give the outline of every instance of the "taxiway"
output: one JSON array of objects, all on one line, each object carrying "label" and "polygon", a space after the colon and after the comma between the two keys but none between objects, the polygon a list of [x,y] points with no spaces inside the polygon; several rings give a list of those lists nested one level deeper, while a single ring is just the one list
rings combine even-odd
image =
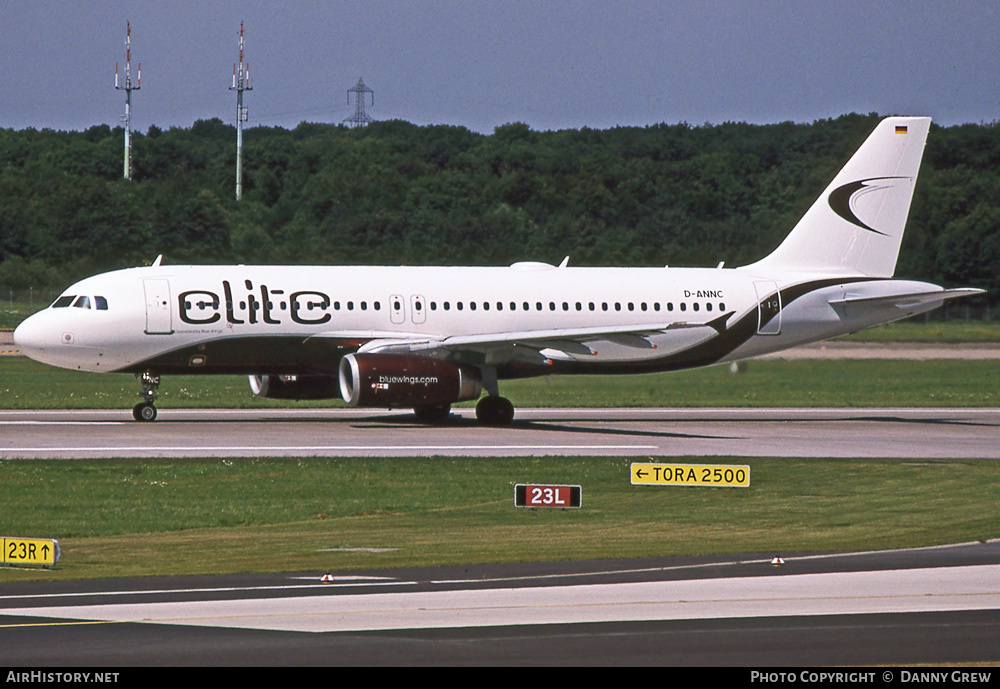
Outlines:
[{"label": "taxiway", "polygon": [[630,665],[773,666],[979,663],[1000,661],[996,639],[1000,631],[1000,541],[938,548],[843,555],[788,556],[782,568],[759,556],[480,566],[350,573],[324,585],[316,573],[0,585],[0,664],[9,666],[250,665]]}]

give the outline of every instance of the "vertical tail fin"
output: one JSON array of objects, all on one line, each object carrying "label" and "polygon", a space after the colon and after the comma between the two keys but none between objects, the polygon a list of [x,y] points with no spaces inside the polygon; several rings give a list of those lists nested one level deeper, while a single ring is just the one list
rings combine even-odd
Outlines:
[{"label": "vertical tail fin", "polygon": [[877,277],[892,277],[894,270],[931,119],[892,117],[882,121],[784,240],[771,254],[748,268],[757,269],[859,274]]}]

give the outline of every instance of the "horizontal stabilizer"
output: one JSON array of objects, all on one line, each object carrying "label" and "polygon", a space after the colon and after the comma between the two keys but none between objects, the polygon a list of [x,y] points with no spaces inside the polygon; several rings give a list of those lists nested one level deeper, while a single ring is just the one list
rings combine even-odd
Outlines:
[{"label": "horizontal stabilizer", "polygon": [[938,290],[870,297],[850,297],[830,301],[831,306],[870,306],[874,307],[895,306],[902,309],[907,309],[926,304],[942,303],[947,300],[984,293],[983,289],[967,288]]}]

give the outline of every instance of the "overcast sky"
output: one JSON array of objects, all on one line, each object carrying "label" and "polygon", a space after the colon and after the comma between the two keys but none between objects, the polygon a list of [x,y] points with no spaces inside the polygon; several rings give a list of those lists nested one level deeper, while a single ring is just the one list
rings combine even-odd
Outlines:
[{"label": "overcast sky", "polygon": [[851,112],[931,116],[941,125],[1000,120],[1000,3],[994,0],[737,2],[733,0],[694,2],[504,0],[365,1],[181,0],[113,1],[0,0],[0,128],[83,129],[96,124],[119,125],[125,94],[114,89],[114,62],[124,63],[125,21],[131,21],[133,67],[142,63],[142,89],[133,93],[133,127],[187,127],[200,118],[235,122],[235,95],[229,91],[240,23],[245,21],[246,49],[254,90],[245,95],[250,125],[296,126],[299,122],[339,122],[354,113],[346,92],[361,77],[375,92],[367,113],[377,119],[403,119],[419,124],[455,124],[486,133],[507,122],[521,121],[537,130],[670,123],[811,121]]}]

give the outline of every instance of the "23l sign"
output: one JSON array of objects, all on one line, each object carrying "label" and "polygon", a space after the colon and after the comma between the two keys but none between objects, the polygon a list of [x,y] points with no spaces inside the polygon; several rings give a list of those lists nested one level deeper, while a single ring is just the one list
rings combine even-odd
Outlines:
[{"label": "23l sign", "polygon": [[515,505],[519,507],[544,508],[580,508],[582,500],[582,490],[580,486],[562,485],[548,485],[516,484],[515,489]]}]

